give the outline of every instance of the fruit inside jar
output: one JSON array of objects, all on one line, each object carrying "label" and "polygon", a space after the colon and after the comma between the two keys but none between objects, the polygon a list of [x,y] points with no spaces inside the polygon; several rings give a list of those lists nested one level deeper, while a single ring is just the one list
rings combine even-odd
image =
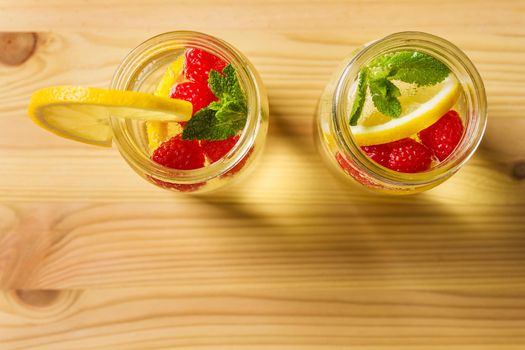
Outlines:
[{"label": "fruit inside jar", "polygon": [[[237,142],[246,121],[247,112],[246,99],[237,79],[235,67],[213,54],[198,48],[187,48],[170,64],[162,77],[158,78],[154,91],[154,95],[189,101],[193,106],[192,117],[188,122],[173,122],[149,121],[145,123],[148,147],[153,161],[168,168],[180,170],[189,170],[201,168],[218,161],[231,151]],[[241,167],[236,166],[223,176],[230,176],[239,171]],[[177,190],[184,190],[185,186],[177,185]],[[239,164],[247,163],[245,158]],[[147,81],[142,84],[153,84]]]},{"label": "fruit inside jar", "polygon": [[364,153],[375,162],[393,171],[404,173],[417,173],[427,171],[447,160],[457,147],[463,137],[465,126],[465,95],[456,77],[445,64],[429,54],[413,50],[403,50],[383,54],[375,58],[362,68],[350,91],[347,115],[353,137]]}]

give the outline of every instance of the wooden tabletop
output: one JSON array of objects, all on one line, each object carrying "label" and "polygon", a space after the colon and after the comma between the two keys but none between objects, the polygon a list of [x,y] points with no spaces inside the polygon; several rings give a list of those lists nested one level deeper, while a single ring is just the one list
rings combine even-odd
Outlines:
[{"label": "wooden tabletop", "polygon": [[[0,349],[200,349],[256,350],[267,349],[525,349],[525,2],[519,1],[398,0],[321,1],[281,0],[238,1],[46,0],[0,0],[0,131],[0,316]],[[128,51],[153,34],[182,29],[202,31],[223,38],[245,53],[261,73],[270,97],[270,129],[265,151],[252,177],[224,192],[202,197],[173,194],[153,187],[134,174],[114,149],[101,149],[60,139],[34,126],[25,115],[26,106],[32,90],[49,85],[72,84],[106,87],[115,69]],[[314,146],[312,128],[317,101],[335,66],[361,44],[403,30],[421,30],[447,38],[465,51],[476,64],[486,84],[489,107],[489,124],[483,143],[473,159],[452,179],[432,191],[411,197],[388,197],[372,194],[340,184],[322,164]]]}]

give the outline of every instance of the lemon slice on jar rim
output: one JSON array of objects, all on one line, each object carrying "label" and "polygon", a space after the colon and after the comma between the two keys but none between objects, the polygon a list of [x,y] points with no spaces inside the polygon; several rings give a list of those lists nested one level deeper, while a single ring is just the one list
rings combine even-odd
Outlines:
[{"label": "lemon slice on jar rim", "polygon": [[420,131],[432,125],[454,106],[459,97],[461,90],[460,83],[451,75],[441,83],[433,86],[414,88],[408,84],[404,85],[400,85],[401,95],[399,98],[402,108],[402,112],[401,116],[397,118],[393,118],[383,115],[374,108],[371,101],[367,101],[361,117],[356,126],[351,126],[352,133],[357,143],[362,146],[381,144],[390,142],[415,135]]},{"label": "lemon slice on jar rim", "polygon": [[111,147],[112,132],[109,120],[111,116],[144,121],[175,121],[180,122],[190,120],[192,113],[192,106],[190,102],[166,97],[160,97],[145,93],[76,86],[57,86],[40,89],[32,94],[28,108],[28,114],[35,123],[44,129],[63,137],[85,143],[107,147]]}]

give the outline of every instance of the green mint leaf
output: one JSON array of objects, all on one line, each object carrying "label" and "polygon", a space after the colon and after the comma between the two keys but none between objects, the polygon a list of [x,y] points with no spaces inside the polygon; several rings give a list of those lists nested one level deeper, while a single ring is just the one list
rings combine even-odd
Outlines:
[{"label": "green mint leaf", "polygon": [[390,55],[386,61],[386,65],[390,71],[389,78],[393,80],[400,80],[404,82],[411,83],[422,86],[434,85],[444,80],[449,74],[450,70],[444,63],[428,54],[416,51],[400,51]]},{"label": "green mint leaf", "polygon": [[375,94],[387,97],[387,89],[386,82],[389,81],[384,78],[379,78],[381,79],[375,79],[370,81],[369,86],[370,84],[370,90],[373,96],[374,93]]},{"label": "green mint leaf", "polygon": [[381,79],[371,80],[369,84],[370,84],[370,88],[373,94],[379,94],[385,97],[400,97],[401,93],[398,87],[390,81],[384,78]]},{"label": "green mint leaf", "polygon": [[367,70],[362,70],[359,74],[358,81],[358,85],[356,90],[351,112],[350,115],[350,125],[354,126],[357,125],[357,122],[361,115],[365,102],[368,82],[367,79]]},{"label": "green mint leaf", "polygon": [[211,102],[207,107],[209,109],[216,111],[220,110],[222,107],[222,102],[218,101],[213,101],[215,102]]},{"label": "green mint leaf", "polygon": [[370,81],[369,85],[372,97],[373,102],[378,111],[386,115],[391,117],[396,118],[400,116],[402,110],[401,105],[398,99],[396,98],[400,96],[400,90],[393,83],[388,80],[383,78],[384,79],[379,79]]},{"label": "green mint leaf", "polygon": [[[219,120],[216,115],[218,112],[208,108],[203,108],[198,112],[188,121],[186,126],[183,131],[182,136],[182,140],[223,140],[235,135],[239,129],[239,120]],[[244,125],[245,119],[240,127],[241,129]]]},{"label": "green mint leaf", "polygon": [[219,121],[224,122],[230,123],[233,125],[238,125],[239,129],[243,129],[242,128],[246,122],[246,117],[247,113],[246,106],[242,102],[238,101],[226,101],[216,113],[216,117]]},{"label": "green mint leaf", "polygon": [[[373,59],[366,67],[361,70],[356,94],[350,115],[350,125],[357,125],[357,122],[362,112],[367,90],[369,90],[374,104],[378,111],[388,116],[395,118],[400,116],[402,109],[398,98],[401,94],[399,88],[391,80],[397,80],[421,86],[425,86],[434,85],[443,81],[450,73],[450,69],[444,63],[430,55],[422,52],[411,50],[405,50],[379,56]],[[366,79],[363,77],[366,73]]]},{"label": "green mint leaf", "polygon": [[391,81],[387,80],[387,95],[394,96],[392,97],[397,97],[401,96],[401,93],[398,87],[394,84]]},{"label": "green mint leaf", "polygon": [[196,113],[188,122],[182,134],[182,139],[187,140],[199,139],[200,140],[223,140],[234,135],[245,126],[247,117],[247,104],[246,99],[238,81],[234,67],[230,64],[223,69],[222,74],[212,69],[209,75],[208,84],[213,93],[220,100],[211,103],[205,108]]},{"label": "green mint leaf", "polygon": [[377,57],[370,62],[365,69],[367,69],[369,73],[369,80],[375,80],[388,78],[391,72],[391,69],[388,64],[391,54],[386,54]]},{"label": "green mint leaf", "polygon": [[220,99],[225,93],[227,89],[225,78],[222,74],[214,70],[211,70],[209,74],[208,81],[210,88],[216,97]]},{"label": "green mint leaf", "polygon": [[390,97],[386,97],[379,95],[373,95],[372,100],[379,112],[386,115],[391,117],[396,118],[400,116],[402,110],[401,105],[398,99]]},{"label": "green mint leaf", "polygon": [[230,63],[223,69],[222,74],[214,70],[211,70],[209,76],[208,83],[212,91],[217,98],[221,101],[227,99],[245,101],[245,97],[241,89],[236,75],[236,70]]}]

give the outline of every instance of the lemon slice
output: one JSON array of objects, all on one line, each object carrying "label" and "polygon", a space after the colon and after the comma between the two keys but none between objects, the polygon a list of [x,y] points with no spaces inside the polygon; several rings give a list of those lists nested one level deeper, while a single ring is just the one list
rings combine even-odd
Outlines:
[{"label": "lemon slice", "polygon": [[171,121],[185,121],[190,119],[192,114],[192,104],[186,101],[159,97],[149,94],[130,91],[110,90],[96,88],[73,86],[59,86],[45,88],[32,93],[28,109],[28,114],[35,123],[43,128],[60,136],[82,142],[107,147],[111,146],[112,132],[109,120],[110,116],[134,119],[146,121],[150,120]]},{"label": "lemon slice", "polygon": [[[148,121],[146,124],[146,129],[148,140],[148,145],[151,151],[153,151],[159,147],[162,142],[175,135],[183,131],[178,123],[169,123],[158,121]],[[179,79],[182,73],[184,66],[184,56],[180,55],[168,68],[156,88],[154,95],[162,97],[169,97],[172,88]]]},{"label": "lemon slice", "polygon": [[399,98],[402,108],[402,113],[400,117],[396,118],[392,118],[382,114],[372,107],[372,101],[367,101],[361,118],[358,125],[351,126],[351,130],[358,144],[364,146],[386,143],[390,142],[411,136],[433,124],[450,109],[456,102],[460,93],[460,86],[457,81],[453,76],[449,76],[442,83],[428,87],[419,87],[415,88],[410,84],[400,84],[401,96]]},{"label": "lemon slice", "polygon": [[184,55],[180,55],[173,63],[172,62],[164,74],[162,78],[156,88],[154,95],[159,96],[165,97],[169,96],[172,88],[175,84],[181,75],[183,71],[184,65]]}]

